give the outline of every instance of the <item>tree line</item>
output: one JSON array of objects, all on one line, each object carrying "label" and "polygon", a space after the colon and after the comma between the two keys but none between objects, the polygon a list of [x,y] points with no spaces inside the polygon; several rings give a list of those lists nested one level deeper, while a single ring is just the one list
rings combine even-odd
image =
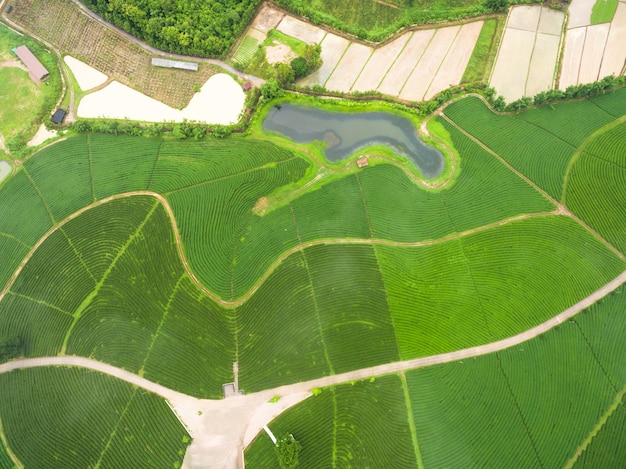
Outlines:
[{"label": "tree line", "polygon": [[260,0],[82,0],[86,6],[111,23],[157,48],[174,53],[205,57],[224,57],[234,42],[253,17]]}]

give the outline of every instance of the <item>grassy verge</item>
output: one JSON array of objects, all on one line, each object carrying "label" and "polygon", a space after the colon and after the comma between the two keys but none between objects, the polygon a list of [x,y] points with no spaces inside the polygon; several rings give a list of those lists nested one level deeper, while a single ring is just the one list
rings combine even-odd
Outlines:
[{"label": "grassy verge", "polygon": [[487,19],[484,24],[467,67],[462,78],[461,83],[483,82],[487,80],[496,55],[498,41],[501,36],[505,21],[505,17],[501,15],[494,18]]},{"label": "grassy verge", "polygon": [[591,16],[591,23],[592,25],[611,22],[614,16],[618,4],[618,0],[597,0],[593,6]]}]

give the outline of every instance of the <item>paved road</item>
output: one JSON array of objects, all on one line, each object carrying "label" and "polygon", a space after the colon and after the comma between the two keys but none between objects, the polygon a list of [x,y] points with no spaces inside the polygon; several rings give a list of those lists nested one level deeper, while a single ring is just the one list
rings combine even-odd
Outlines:
[{"label": "paved road", "polygon": [[[443,354],[386,364],[284,386],[247,395],[220,400],[202,400],[174,391],[116,367],[87,358],[71,356],[49,357],[16,360],[0,365],[0,373],[20,369],[44,366],[77,366],[102,372],[123,380],[150,391],[168,400],[173,409],[194,439],[185,456],[184,468],[218,468],[233,469],[243,467],[242,452],[263,427],[286,409],[308,397],[313,388],[322,387],[434,365],[456,361],[500,351],[523,343],[544,333],[564,322],[626,283],[626,270],[621,275],[571,307],[545,322],[520,334],[496,342]],[[277,403],[269,403],[270,398],[277,395],[282,397]]]}]

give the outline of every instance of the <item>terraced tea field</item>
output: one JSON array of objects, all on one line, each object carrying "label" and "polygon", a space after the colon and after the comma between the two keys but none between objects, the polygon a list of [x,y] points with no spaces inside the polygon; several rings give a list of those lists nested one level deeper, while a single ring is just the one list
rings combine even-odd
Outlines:
[{"label": "terraced tea field", "polygon": [[[502,352],[466,360],[324,389],[282,415],[270,425],[271,432],[280,435],[291,432],[301,442],[300,467],[310,468],[339,466],[350,463],[363,468],[366,461],[376,467],[383,467],[386,460],[398,461],[404,467],[501,467],[511,461],[518,467],[619,467],[618,456],[623,454],[624,406],[623,399],[626,389],[626,376],[623,365],[626,352],[622,335],[626,329],[626,292],[623,288],[574,318],[542,336]],[[276,457],[269,437],[263,432],[246,452],[246,468],[260,468],[271,466]]]},{"label": "terraced tea field", "polygon": [[[626,268],[623,218],[624,116],[626,112],[626,88],[588,101],[564,103],[512,116],[495,114],[479,99],[471,96],[452,103],[429,124],[455,150],[455,169],[449,183],[440,189],[426,188],[398,159],[375,160],[365,168],[324,163],[315,145],[299,148],[273,136],[234,136],[224,140],[181,141],[102,135],[74,135],[33,155],[0,187],[0,339],[18,339],[19,357],[80,356],[100,360],[194,397],[219,399],[223,384],[234,382],[247,394],[330,375],[488,344],[521,333],[559,314],[620,275]],[[279,433],[290,431],[304,442],[303,468],[397,460],[407,467],[493,467],[498,456],[525,466],[562,467],[582,444],[591,462],[603,457],[592,450],[595,437],[602,447],[612,447],[612,435],[622,429],[620,393],[626,382],[619,339],[623,326],[624,297],[616,293],[603,303],[529,343],[491,355],[328,389],[283,415],[275,424]],[[118,409],[118,423],[106,424],[85,452],[86,466],[106,439],[101,465],[117,466],[125,450],[133,462],[161,436],[147,432],[139,438],[127,418],[144,423],[141,412],[162,407],[159,400],[135,405],[141,394],[130,388],[130,396],[117,391],[101,408]],[[21,423],[7,416],[19,398],[11,383],[38,370],[0,375],[0,392],[11,396],[0,410],[7,447],[21,459],[26,448],[12,441],[29,430],[34,411]],[[167,412],[157,411],[155,419],[167,427],[157,460],[184,456],[186,442]],[[275,452],[261,436],[248,452],[249,467],[267,467]],[[55,445],[44,437],[35,458],[47,458]],[[57,379],[64,386],[74,382],[74,369]],[[543,382],[545,399],[537,399],[535,383]],[[80,448],[85,438],[69,436]],[[268,205],[262,215],[256,208],[263,202]]]}]

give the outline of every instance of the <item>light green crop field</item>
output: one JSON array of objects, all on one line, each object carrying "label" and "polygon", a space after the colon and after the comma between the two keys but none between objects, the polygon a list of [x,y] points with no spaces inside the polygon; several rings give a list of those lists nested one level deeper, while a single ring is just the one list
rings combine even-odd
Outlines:
[{"label": "light green crop field", "polygon": [[[496,115],[475,96],[459,100],[433,119],[431,128],[455,150],[453,181],[441,188],[427,187],[396,159],[375,160],[367,168],[325,164],[316,145],[299,147],[253,130],[252,135],[200,141],[186,141],[91,134],[68,137],[26,159],[0,189],[0,339],[19,338],[22,357],[79,355],[109,363],[186,394],[204,398],[221,398],[221,384],[234,381],[232,362],[238,362],[240,388],[247,393],[362,368],[481,345],[527,331],[583,299],[626,270],[623,217],[625,133],[620,120],[626,113],[626,88],[592,100],[564,103],[516,115]],[[493,467],[499,444],[506,460],[526,465],[563,466],[579,445],[594,448],[590,434],[623,387],[623,358],[612,358],[611,345],[600,343],[594,324],[576,320],[553,333],[555,346],[536,338],[522,353],[519,348],[459,364],[441,366],[323,391],[309,415],[327,415],[305,431],[304,468],[396,459],[405,467]],[[597,439],[606,448],[622,422],[613,412],[605,418],[608,433],[598,426]],[[538,399],[532,384],[544,379],[549,368],[567,384],[546,384],[546,400]],[[258,468],[268,464],[271,446],[261,440],[248,453]],[[482,414],[493,425],[468,440],[461,438]],[[542,437],[558,419],[576,428],[569,433],[560,427],[552,431],[562,442]],[[504,440],[507,432],[518,436],[519,448]],[[590,400],[589,408],[581,408],[574,392]],[[563,398],[547,413],[539,406]],[[559,346],[572,353],[566,359],[554,352]],[[569,372],[584,377],[575,387]],[[9,443],[19,459],[25,450]],[[577,410],[570,415],[565,411],[567,402]],[[482,383],[492,387],[479,396]]]},{"label": "light green crop field", "polygon": [[592,8],[591,17],[591,23],[592,25],[604,23],[610,23],[612,20],[616,11],[618,4],[618,0],[596,0]]},{"label": "light green crop field", "polygon": [[[626,291],[622,288],[573,319],[530,341],[504,351],[451,363],[423,368],[400,374],[328,388],[290,409],[269,425],[275,435],[292,434],[302,445],[299,467],[308,468],[342,466],[351,464],[355,467],[385,467],[385,461],[396,461],[403,467],[505,467],[511,463],[520,468],[551,467],[619,467],[624,453],[623,433],[626,429],[623,397],[626,390],[623,334],[626,329]],[[245,459],[247,468],[272,467],[277,461],[274,449],[268,436],[263,431],[246,451]]]}]

